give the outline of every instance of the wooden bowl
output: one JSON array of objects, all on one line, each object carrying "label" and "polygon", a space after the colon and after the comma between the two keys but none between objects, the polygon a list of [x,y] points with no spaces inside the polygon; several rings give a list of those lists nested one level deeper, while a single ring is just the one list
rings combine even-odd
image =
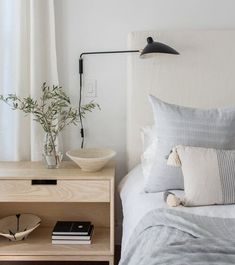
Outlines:
[{"label": "wooden bowl", "polygon": [[116,152],[110,149],[106,148],[89,148],[85,149],[81,149],[73,150],[66,152],[66,155],[72,160],[84,171],[91,172],[95,172],[101,170],[107,163],[109,161],[116,155]]},{"label": "wooden bowl", "polygon": [[19,241],[24,239],[35,229],[40,225],[41,221],[41,220],[38,216],[31,214],[17,214],[0,219],[0,235],[7,238],[12,241]]}]

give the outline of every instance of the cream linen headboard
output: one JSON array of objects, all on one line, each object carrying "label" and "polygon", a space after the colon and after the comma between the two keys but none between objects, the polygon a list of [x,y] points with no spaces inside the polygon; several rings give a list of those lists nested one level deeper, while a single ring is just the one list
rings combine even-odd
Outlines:
[{"label": "cream linen headboard", "polygon": [[180,55],[174,55],[158,54],[154,57],[149,59],[140,59],[138,55],[134,54],[130,55],[128,59],[128,85],[127,108],[127,146],[128,166],[129,170],[140,161],[140,155],[142,151],[142,145],[140,137],[140,127],[153,124],[151,109],[146,96],[150,93],[165,101],[186,106],[205,108],[224,106],[235,106],[235,31],[160,31],[134,32],[129,35],[129,49],[139,49],[145,46],[147,37],[151,35],[154,39],[169,45],[178,51]]}]

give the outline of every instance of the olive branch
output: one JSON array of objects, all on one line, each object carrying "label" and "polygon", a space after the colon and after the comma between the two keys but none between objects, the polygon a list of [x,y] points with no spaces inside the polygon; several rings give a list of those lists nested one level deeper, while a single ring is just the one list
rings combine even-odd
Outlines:
[{"label": "olive branch", "polygon": [[[14,94],[9,94],[5,97],[2,95],[0,95],[0,101],[4,102],[10,106],[12,110],[18,110],[22,111],[26,114],[32,114],[34,118],[34,121],[38,122],[46,133],[49,135],[49,150],[43,150],[47,153],[52,151],[55,152],[55,140],[59,133],[67,126],[71,124],[78,125],[79,121],[79,112],[78,108],[73,107],[71,103],[70,99],[63,90],[61,86],[57,86],[53,85],[52,88],[45,83],[43,83],[42,88],[42,94],[39,100],[34,99],[30,96],[21,98]],[[92,111],[97,108],[100,109],[100,105],[92,101],[87,104],[81,106],[81,114],[83,119],[87,113]]]}]

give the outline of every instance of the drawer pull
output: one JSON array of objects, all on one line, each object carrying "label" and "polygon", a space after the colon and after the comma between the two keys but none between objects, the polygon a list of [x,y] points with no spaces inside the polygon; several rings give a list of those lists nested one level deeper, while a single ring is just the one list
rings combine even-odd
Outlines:
[{"label": "drawer pull", "polygon": [[31,185],[57,185],[57,180],[53,179],[34,179],[31,181]]}]

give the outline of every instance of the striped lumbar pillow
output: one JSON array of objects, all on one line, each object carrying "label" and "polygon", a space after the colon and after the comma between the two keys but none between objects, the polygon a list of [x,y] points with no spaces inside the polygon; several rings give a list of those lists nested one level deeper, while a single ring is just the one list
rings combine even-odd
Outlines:
[{"label": "striped lumbar pillow", "polygon": [[149,149],[142,155],[142,166],[146,182],[145,185],[145,191],[150,192],[164,191],[170,189],[183,189],[183,178],[181,170],[177,168],[167,166],[166,161],[171,149],[175,146],[180,144],[183,145],[196,146],[209,148],[226,149],[235,149],[235,108],[226,108],[210,109],[206,110],[184,107],[166,103],[153,96],[149,96],[153,111],[155,124],[153,128],[155,139],[153,145],[156,145],[151,150],[151,159],[149,159]]},{"label": "striped lumbar pillow", "polygon": [[216,204],[228,204],[235,203],[235,150],[220,150],[216,149],[184,146],[180,145],[174,148],[168,159],[168,165],[177,166],[181,166],[184,178],[185,196],[182,203],[186,206],[211,205]]}]

